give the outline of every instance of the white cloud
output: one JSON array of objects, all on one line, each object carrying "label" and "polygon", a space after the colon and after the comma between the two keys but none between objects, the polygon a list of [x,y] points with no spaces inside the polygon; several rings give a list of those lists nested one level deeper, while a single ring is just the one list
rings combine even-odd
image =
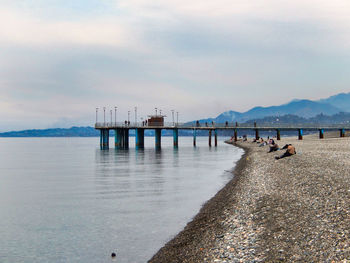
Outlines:
[{"label": "white cloud", "polygon": [[327,52],[339,48],[343,50],[349,50],[350,34],[350,2],[346,0],[312,0],[308,1],[300,0],[271,0],[267,1],[255,0],[251,1],[241,0],[227,0],[207,1],[195,0],[191,1],[183,0],[172,0],[168,1],[158,0],[153,1],[143,0],[122,0],[117,2],[116,7],[128,10],[129,14],[137,20],[146,22],[147,27],[151,27],[158,32],[167,31],[186,30],[196,32],[196,30],[212,33],[213,37],[218,36],[232,42],[243,40],[243,41],[264,47],[278,47],[285,46],[296,49],[307,49],[314,52]]},{"label": "white cloud", "polygon": [[[265,1],[227,0],[208,1],[120,0],[111,5],[104,1],[96,12],[75,11],[75,5],[69,6],[69,11],[54,7],[67,4],[56,0],[53,8],[41,0],[39,9],[32,9],[29,4],[18,8],[10,1],[5,5],[0,4],[0,92],[0,117],[5,121],[15,120],[21,122],[48,124],[67,119],[83,123],[93,119],[95,106],[120,107],[120,118],[125,119],[127,111],[138,105],[141,114],[149,114],[156,107],[169,111],[173,109],[180,111],[181,120],[197,119],[216,115],[228,109],[243,111],[253,106],[284,103],[296,97],[311,99],[316,96],[327,96],[340,91],[346,91],[346,85],[350,80],[348,55],[350,44],[350,2],[337,0],[331,2],[327,0],[294,1],[276,0]],[[99,2],[91,0],[89,10]],[[49,9],[53,16],[43,14]],[[85,4],[81,0],[77,6]]]},{"label": "white cloud", "polygon": [[208,18],[213,17],[241,16],[258,19],[260,18],[284,21],[288,21],[302,19],[318,19],[345,20],[349,21],[348,12],[350,5],[349,1],[343,0],[327,1],[329,0],[311,0],[307,1],[299,0],[270,0],[266,1],[256,0],[249,1],[241,0],[226,0],[208,1],[194,0],[190,1],[184,0],[168,0],[170,1],[156,0],[151,1],[145,0],[118,0],[115,5],[119,8],[125,8],[130,11],[134,11],[142,15],[152,14],[151,18],[165,12],[169,14],[174,14],[183,16]]},{"label": "white cloud", "polygon": [[0,19],[1,23],[0,32],[1,45],[23,45],[28,46],[32,45],[45,46],[51,46],[92,45],[103,46],[126,47],[130,47],[135,40],[131,35],[130,29],[116,18],[108,18],[103,17],[99,18],[74,21],[57,21],[47,20],[27,14],[27,12],[22,12],[10,9],[0,9]]}]

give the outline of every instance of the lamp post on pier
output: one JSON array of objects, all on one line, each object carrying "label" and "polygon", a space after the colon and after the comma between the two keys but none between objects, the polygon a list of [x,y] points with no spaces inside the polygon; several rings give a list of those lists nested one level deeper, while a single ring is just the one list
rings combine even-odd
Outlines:
[{"label": "lamp post on pier", "polygon": [[117,122],[117,108],[115,105],[114,109],[115,107],[115,125],[118,125],[116,124]]},{"label": "lamp post on pier", "polygon": [[172,118],[173,126],[175,126],[174,117],[174,110],[171,110],[172,114]]},{"label": "lamp post on pier", "polygon": [[178,111],[177,114],[177,124],[178,126],[179,113]]},{"label": "lamp post on pier", "polygon": [[106,109],[107,108],[103,107],[104,113],[104,126],[106,122],[105,119],[105,113]]},{"label": "lamp post on pier", "polygon": [[98,109],[100,108],[96,107],[96,124],[98,121]]},{"label": "lamp post on pier", "polygon": [[137,126],[137,107],[135,107],[135,126]]},{"label": "lamp post on pier", "polygon": [[155,111],[157,117],[157,108],[155,108]]},{"label": "lamp post on pier", "polygon": [[112,125],[112,110],[110,110],[110,119]]},{"label": "lamp post on pier", "polygon": [[130,111],[128,111],[128,124],[129,126],[130,118]]}]

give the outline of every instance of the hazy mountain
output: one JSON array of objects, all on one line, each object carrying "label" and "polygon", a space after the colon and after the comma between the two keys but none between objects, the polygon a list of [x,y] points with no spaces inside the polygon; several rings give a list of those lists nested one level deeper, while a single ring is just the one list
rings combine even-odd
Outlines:
[{"label": "hazy mountain", "polygon": [[238,120],[236,119],[241,119],[242,115],[242,113],[234,111],[228,111],[221,114],[215,118],[215,122],[222,123],[226,121],[232,122]]},{"label": "hazy mountain", "polygon": [[[209,122],[213,121],[217,123],[232,122],[245,122],[252,119],[258,119],[263,118],[269,116],[282,116],[290,114],[306,118],[310,118],[320,114],[324,114],[331,115],[344,111],[341,109],[330,104],[321,102],[306,100],[294,100],[289,103],[277,106],[263,107],[255,107],[247,111],[242,113],[234,111],[228,111],[223,113],[219,115],[215,118],[204,119],[200,120],[201,123],[205,122]],[[350,95],[349,97],[349,105],[350,103]]]},{"label": "hazy mountain", "polygon": [[261,118],[267,116],[281,116],[285,115],[290,114],[302,117],[309,118],[317,115],[323,113],[323,114],[332,115],[343,111],[334,106],[324,103],[307,100],[299,100],[297,101],[293,101],[287,104],[282,105],[278,106],[264,107],[256,107],[242,114],[240,121],[246,121],[253,118]]},{"label": "hazy mountain", "polygon": [[350,93],[341,93],[336,95],[335,95],[328,98],[319,100],[319,102],[328,104],[338,108],[342,111],[346,112],[350,112]]},{"label": "hazy mountain", "polygon": [[316,116],[310,118],[306,118],[290,114],[282,116],[270,116],[259,119],[253,119],[246,122],[247,123],[252,125],[255,121],[259,124],[272,124],[270,125],[279,124],[312,124],[316,125],[321,124],[346,124],[348,125],[350,121],[350,113],[341,112],[330,116],[328,115],[320,114]]},{"label": "hazy mountain", "polygon": [[[12,131],[8,132],[0,133],[0,137],[93,137],[100,136],[100,132],[93,127],[72,127],[70,128],[62,128],[40,129],[36,129],[17,131]],[[162,136],[173,136],[173,132],[170,130],[162,130]],[[184,130],[180,130],[179,135],[183,136],[192,135],[191,131]],[[145,130],[145,136],[154,136],[154,130]],[[135,132],[132,128],[129,132],[129,136],[134,136]],[[110,137],[114,137],[114,130],[110,130]]]},{"label": "hazy mountain", "polygon": [[42,129],[37,129],[18,131],[12,131],[8,132],[0,133],[0,137],[86,137],[99,136],[99,131],[96,130],[92,127],[73,127],[69,128],[64,128]]}]

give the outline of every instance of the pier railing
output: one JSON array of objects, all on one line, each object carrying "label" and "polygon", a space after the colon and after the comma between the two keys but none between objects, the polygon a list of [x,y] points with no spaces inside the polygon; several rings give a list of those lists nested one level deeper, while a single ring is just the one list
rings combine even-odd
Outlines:
[{"label": "pier railing", "polygon": [[109,129],[116,128],[126,128],[131,127],[129,128],[146,127],[183,127],[184,125],[184,123],[177,123],[169,122],[159,123],[153,122],[151,126],[147,123],[137,122],[138,123],[132,122],[98,122],[96,123],[95,124],[95,128],[111,128]]}]

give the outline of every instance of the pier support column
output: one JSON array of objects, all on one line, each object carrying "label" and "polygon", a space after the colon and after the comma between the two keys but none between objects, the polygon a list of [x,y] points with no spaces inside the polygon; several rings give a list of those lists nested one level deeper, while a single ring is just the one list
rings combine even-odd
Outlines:
[{"label": "pier support column", "polygon": [[319,139],[324,139],[324,130],[323,129],[319,129]]},{"label": "pier support column", "polygon": [[196,147],[196,129],[194,129],[193,132],[193,146]]},{"label": "pier support column", "polygon": [[299,140],[303,140],[303,130],[302,129],[298,129],[298,138]]},{"label": "pier support column", "polygon": [[214,142],[216,148],[217,146],[217,131],[215,128],[214,133]]},{"label": "pier support column", "polygon": [[114,130],[115,132],[115,148],[120,148],[121,146],[121,134],[120,129],[116,129]]},{"label": "pier support column", "polygon": [[237,142],[238,138],[237,139],[238,135],[237,137],[238,133],[237,135],[237,129],[234,129],[234,141]]},{"label": "pier support column", "polygon": [[118,129],[119,144],[119,148],[124,148],[124,142],[125,144],[124,135],[124,129]]},{"label": "pier support column", "polygon": [[255,129],[255,136],[256,140],[259,140],[260,136],[259,138],[259,130],[257,129]]},{"label": "pier support column", "polygon": [[278,129],[276,129],[277,135],[277,140],[280,140],[280,130]]},{"label": "pier support column", "polygon": [[174,148],[177,148],[178,146],[178,129],[173,129],[173,144]]},{"label": "pier support column", "polygon": [[100,129],[100,148],[102,151],[103,147],[103,134],[104,134],[102,129]]},{"label": "pier support column", "polygon": [[209,147],[211,147],[212,131],[210,128],[209,133]]},{"label": "pier support column", "polygon": [[340,132],[340,137],[345,137],[345,129],[341,129],[339,130]]},{"label": "pier support column", "polygon": [[103,151],[103,149],[108,149],[109,147],[109,130],[107,129],[101,129],[100,132],[100,147]]},{"label": "pier support column", "polygon": [[135,131],[135,143],[136,149],[143,148],[144,148],[144,129],[138,128],[136,128]]},{"label": "pier support column", "polygon": [[160,149],[161,147],[161,130],[162,129],[159,128],[155,129],[155,145],[156,149]]},{"label": "pier support column", "polygon": [[123,148],[128,149],[129,147],[129,130],[128,128],[124,128],[123,131],[123,140],[124,138]]},{"label": "pier support column", "polygon": [[104,144],[104,149],[109,149],[109,129],[105,129],[104,131],[105,131],[104,137],[104,141],[103,146]]}]

